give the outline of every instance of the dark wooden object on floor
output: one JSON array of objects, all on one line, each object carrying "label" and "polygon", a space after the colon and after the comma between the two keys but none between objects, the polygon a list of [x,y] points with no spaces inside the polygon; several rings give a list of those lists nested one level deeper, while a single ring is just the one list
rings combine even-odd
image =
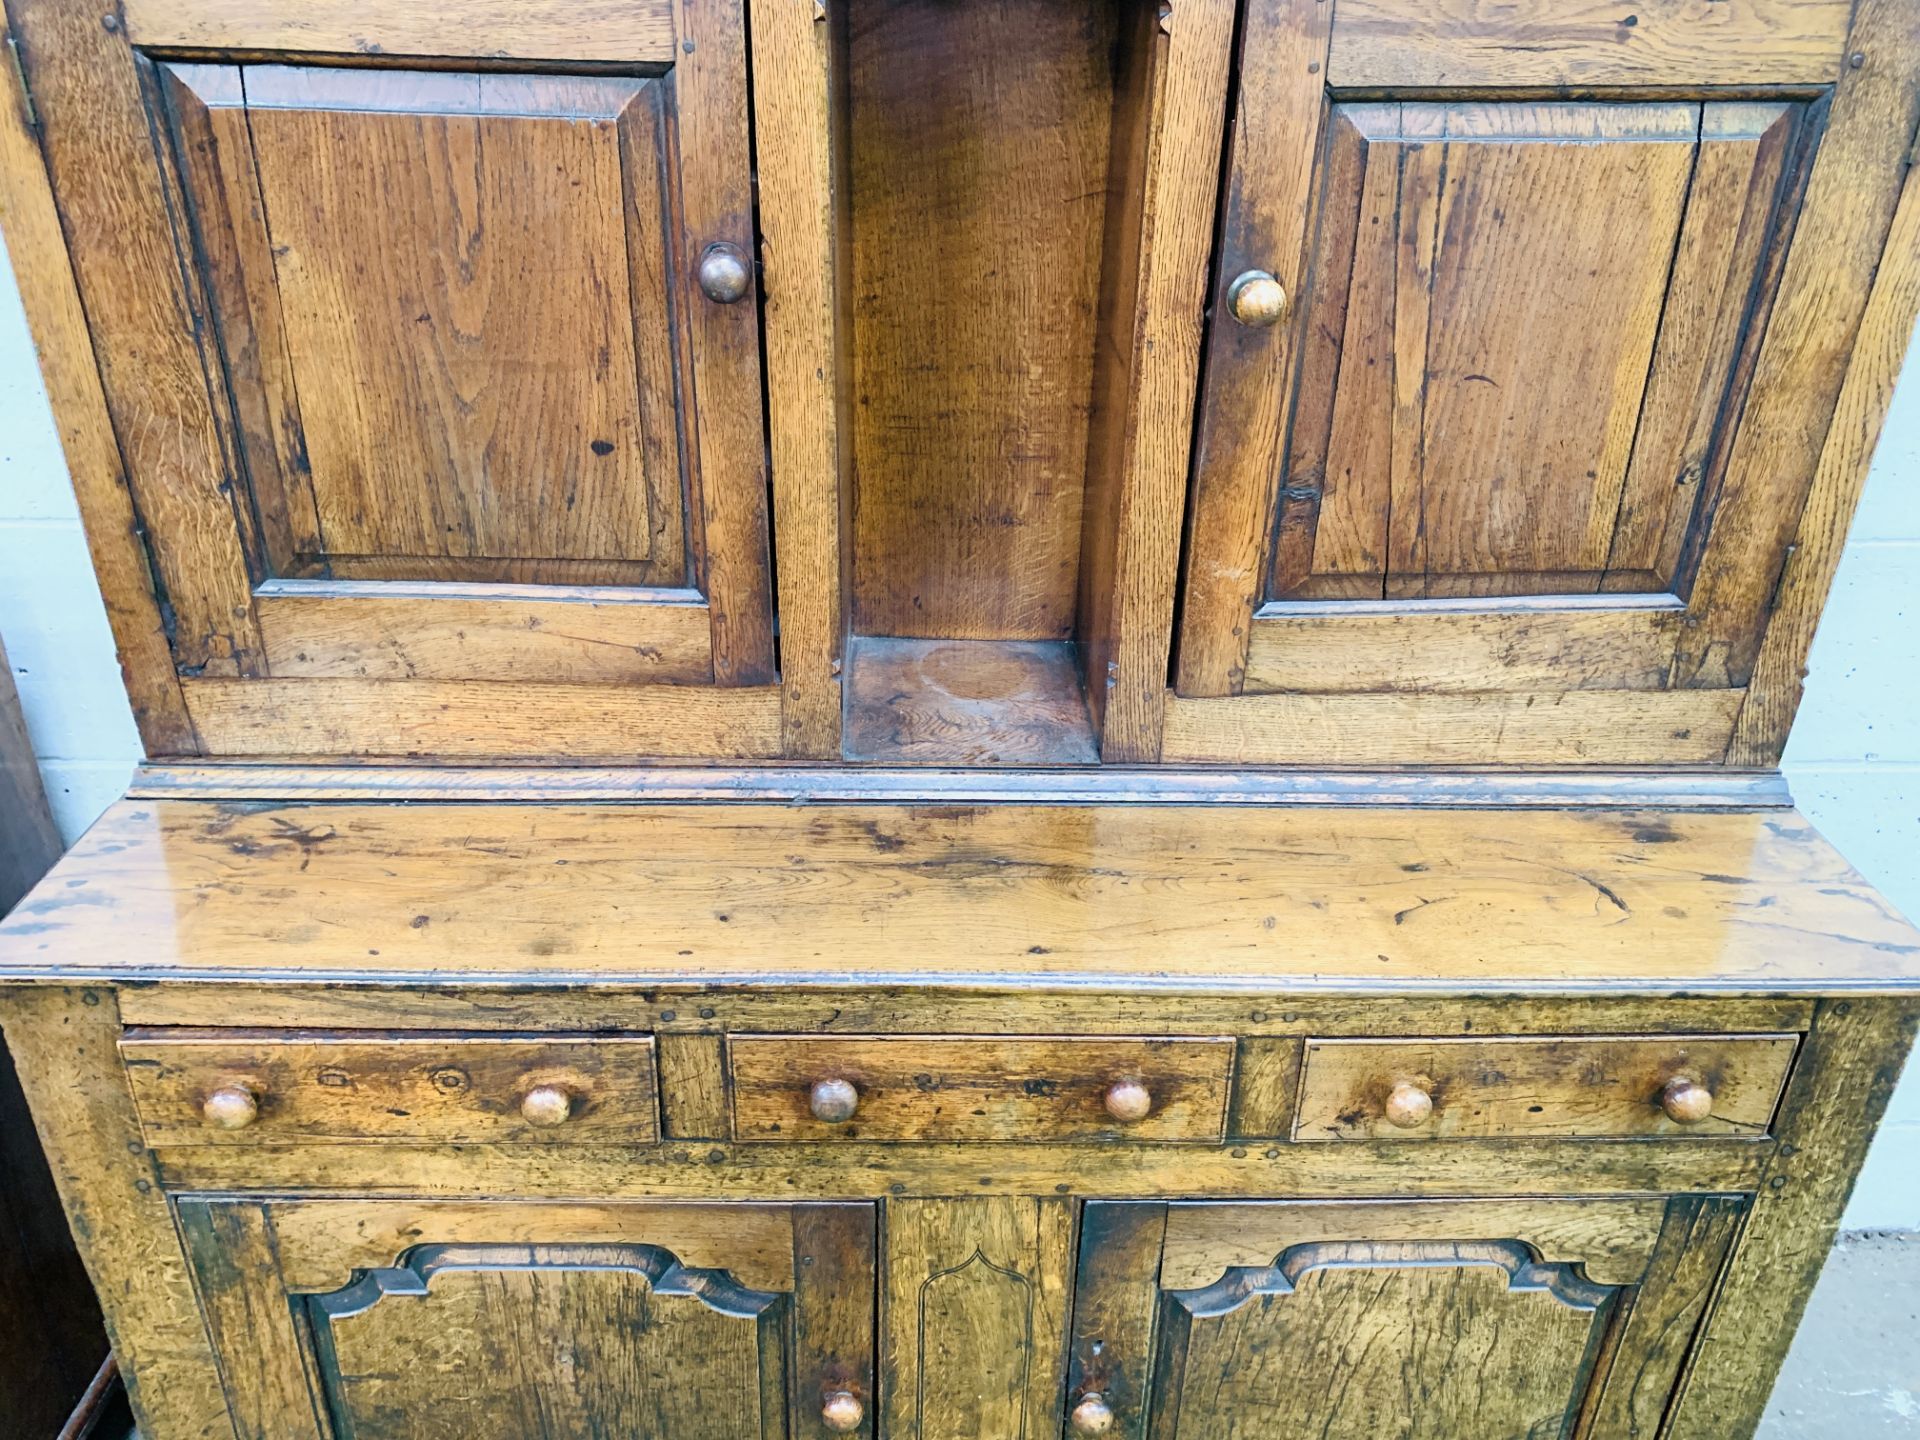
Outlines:
[{"label": "dark wooden object on floor", "polygon": [[[100,1311],[77,1251],[7,1049],[0,1044],[0,1433],[23,1438],[55,1436],[80,1404],[109,1350]],[[63,847],[46,798],[4,647],[0,644],[0,917],[12,910],[59,858]]]}]

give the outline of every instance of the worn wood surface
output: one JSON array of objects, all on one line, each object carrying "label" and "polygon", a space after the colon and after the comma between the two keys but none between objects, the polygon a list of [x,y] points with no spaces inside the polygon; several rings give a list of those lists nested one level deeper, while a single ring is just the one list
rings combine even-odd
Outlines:
[{"label": "worn wood surface", "polygon": [[1064,642],[854,638],[849,645],[844,746],[847,759],[863,762],[980,765],[1019,763],[1042,765],[1093,764],[1099,757],[1079,670],[1071,646]]},{"label": "worn wood surface", "polygon": [[[553,1036],[525,1039],[344,1034],[249,1035],[235,1030],[130,1034],[120,1046],[147,1140],[156,1145],[300,1143],[392,1139],[457,1142],[650,1143],[658,1133],[653,1038]],[[213,1091],[234,1085],[248,1090],[258,1107],[258,1120],[239,1130],[209,1125],[201,1109]],[[565,1122],[541,1128],[522,1117],[519,1106],[530,1090],[559,1087],[573,1102]]]},{"label": "worn wood surface", "polygon": [[[844,1037],[836,1038],[740,1036],[728,1044],[736,1134],[741,1141],[1062,1140],[1219,1141],[1226,1113],[1233,1046],[1230,1040],[1009,1039]],[[850,1121],[825,1123],[809,1112],[809,1088],[831,1078],[854,1085],[859,1105]],[[1114,1118],[1102,1103],[1109,1087],[1121,1081],[1142,1084],[1151,1095],[1151,1112],[1131,1122]]]},{"label": "worn wood surface", "polygon": [[1439,0],[1340,0],[1335,16],[1328,80],[1336,86],[1362,88],[1410,87],[1815,84],[1830,83],[1842,62],[1851,7],[1836,0],[1747,0],[1723,6],[1691,0],[1654,0],[1626,11],[1591,0]]},{"label": "worn wood surface", "polygon": [[844,268],[850,261],[844,115],[834,114],[839,65],[832,27],[820,24],[810,0],[780,0],[750,10],[756,174],[763,245],[764,339],[780,631],[783,751],[789,757],[838,758],[840,747],[840,660],[846,621],[843,542],[850,491],[849,354],[852,328],[843,319]]},{"label": "worn wood surface", "polygon": [[126,30],[136,44],[161,48],[356,54],[420,55],[531,60],[670,61],[675,59],[672,8],[668,0],[530,0],[507,7],[494,0],[441,0],[432,7],[409,10],[371,10],[356,0],[133,0],[124,10]]},{"label": "worn wood surface", "polygon": [[[1764,1037],[1690,1036],[1683,1040],[1596,1036],[1522,1040],[1310,1041],[1306,1047],[1294,1137],[1302,1141],[1431,1139],[1439,1136],[1696,1134],[1753,1136],[1766,1133],[1793,1058],[1797,1036]],[[1675,1124],[1659,1108],[1662,1088],[1678,1076],[1704,1084],[1715,1096],[1712,1116],[1688,1127]],[[1432,1096],[1432,1116],[1416,1128],[1396,1128],[1383,1114],[1386,1095],[1405,1082]]]},{"label": "worn wood surface", "polygon": [[1252,982],[1320,989],[1726,991],[1898,987],[1914,981],[1916,934],[1797,814],[1022,807],[789,807],[237,806],[125,801],[107,814],[0,931],[0,969],[15,975],[380,975],[521,981],[554,974],[704,983],[760,975],[818,982],[1127,982],[1161,989]]},{"label": "worn wood surface", "polygon": [[80,1252],[105,1312],[107,1329],[142,1431],[156,1440],[232,1440],[231,1422],[184,1256],[114,1048],[120,1026],[111,990],[49,988],[0,992],[0,1018]]},{"label": "worn wood surface", "polygon": [[[39,150],[20,70],[0,66],[0,224],[69,475],[79,499],[83,524],[132,709],[146,751],[153,755],[193,755],[200,751],[182,701],[147,552],[143,545],[88,326],[43,157]],[[15,44],[9,21],[0,14],[0,47]]]},{"label": "worn wood surface", "polygon": [[853,624],[858,633],[933,638],[1060,640],[1071,635],[1076,596],[1113,94],[1109,71],[1118,7],[1014,0],[992,12],[911,0],[877,0],[852,26],[849,81],[852,154]]},{"label": "worn wood surface", "polygon": [[881,1367],[885,1397],[881,1433],[944,1440],[990,1435],[1051,1434],[1059,1422],[1063,1352],[1069,1305],[1073,1213],[1065,1200],[995,1195],[951,1199],[891,1200],[886,1204]]},{"label": "worn wood surface", "polygon": [[1290,693],[1207,699],[1169,696],[1163,758],[1170,762],[1246,765],[1343,764],[1353,766],[1440,765],[1565,766],[1569,765],[1656,766],[1719,764],[1726,753],[1744,695],[1740,689],[1675,691],[1577,690],[1408,693]]}]

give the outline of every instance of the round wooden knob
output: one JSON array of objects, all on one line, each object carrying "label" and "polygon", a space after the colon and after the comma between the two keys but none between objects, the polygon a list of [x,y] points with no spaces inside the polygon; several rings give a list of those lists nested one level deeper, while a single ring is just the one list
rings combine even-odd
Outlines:
[{"label": "round wooden knob", "polygon": [[860,1400],[853,1394],[844,1390],[837,1390],[825,1395],[822,1411],[822,1420],[828,1430],[837,1433],[850,1433],[859,1429],[864,1419],[864,1408]]},{"label": "round wooden knob", "polygon": [[1142,1120],[1150,1114],[1153,1102],[1151,1093],[1145,1085],[1131,1079],[1113,1083],[1104,1094],[1104,1104],[1108,1113],[1119,1122],[1129,1124]]},{"label": "round wooden knob", "polygon": [[703,293],[711,300],[720,304],[732,304],[744,298],[752,287],[752,272],[748,260],[738,247],[727,243],[718,243],[708,247],[701,257],[698,268],[698,282]]},{"label": "round wooden knob", "polygon": [[1074,1433],[1082,1435],[1098,1435],[1106,1433],[1112,1428],[1115,1416],[1100,1393],[1085,1394],[1071,1413],[1071,1423]]},{"label": "round wooden knob", "polygon": [[257,1097],[247,1088],[236,1085],[220,1087],[207,1096],[203,1104],[203,1114],[208,1122],[222,1129],[237,1130],[251,1125],[258,1119],[259,1107]]},{"label": "round wooden knob", "polygon": [[1252,328],[1268,328],[1276,324],[1286,313],[1288,303],[1285,290],[1274,276],[1265,271],[1251,270],[1241,274],[1231,283],[1228,293],[1228,307],[1236,322]]},{"label": "round wooden knob", "polygon": [[1677,1076],[1667,1082],[1661,1093],[1660,1105],[1667,1117],[1676,1124],[1686,1126],[1698,1124],[1711,1117],[1715,1098],[1707,1087],[1691,1077]]},{"label": "round wooden knob", "polygon": [[859,1095],[854,1085],[844,1079],[832,1078],[815,1082],[810,1091],[810,1109],[815,1118],[827,1124],[841,1124],[851,1119],[857,1110]]},{"label": "round wooden knob", "polygon": [[572,1117],[573,1097],[565,1088],[555,1085],[542,1085],[529,1090],[521,1102],[521,1114],[529,1124],[544,1128],[559,1126]]},{"label": "round wooden knob", "polygon": [[1393,1087],[1387,1098],[1384,1113],[1389,1123],[1400,1129],[1415,1129],[1425,1124],[1431,1116],[1433,1108],[1432,1096],[1423,1088],[1411,1082],[1401,1082]]}]

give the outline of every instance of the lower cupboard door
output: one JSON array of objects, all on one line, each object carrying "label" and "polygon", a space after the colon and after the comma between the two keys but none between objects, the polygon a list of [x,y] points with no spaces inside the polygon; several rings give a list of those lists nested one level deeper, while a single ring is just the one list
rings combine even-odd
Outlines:
[{"label": "lower cupboard door", "polygon": [[1083,1219],[1070,1365],[1067,1434],[1166,1440],[1523,1440],[1643,1436],[1656,1432],[1746,1204],[1743,1196],[1649,1198],[1209,1203],[1088,1202]]},{"label": "lower cupboard door", "polygon": [[871,1436],[875,1218],[870,1204],[631,1203],[484,1201],[191,1199],[177,1206],[238,1434],[242,1440],[760,1440],[851,1434]]}]

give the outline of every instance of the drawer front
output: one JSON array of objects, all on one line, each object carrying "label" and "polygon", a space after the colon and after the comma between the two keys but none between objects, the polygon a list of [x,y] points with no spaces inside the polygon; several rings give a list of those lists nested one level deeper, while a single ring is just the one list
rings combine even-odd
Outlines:
[{"label": "drawer front", "polygon": [[1306,1046],[1294,1138],[1299,1141],[1404,1140],[1517,1136],[1600,1137],[1658,1134],[1763,1135],[1771,1121],[1798,1042],[1794,1035],[1731,1036],[1711,1035],[1463,1039],[1311,1040]]},{"label": "drawer front", "polygon": [[347,1141],[652,1143],[658,1134],[654,1044],[650,1037],[599,1036],[516,1038],[427,1035],[151,1035],[131,1032],[120,1047],[145,1132],[153,1146]]},{"label": "drawer front", "polygon": [[1231,1039],[1077,1039],[758,1036],[735,1038],[729,1045],[736,1137],[743,1141],[1006,1141],[1126,1139],[1218,1142],[1223,1135],[1234,1047]]}]

